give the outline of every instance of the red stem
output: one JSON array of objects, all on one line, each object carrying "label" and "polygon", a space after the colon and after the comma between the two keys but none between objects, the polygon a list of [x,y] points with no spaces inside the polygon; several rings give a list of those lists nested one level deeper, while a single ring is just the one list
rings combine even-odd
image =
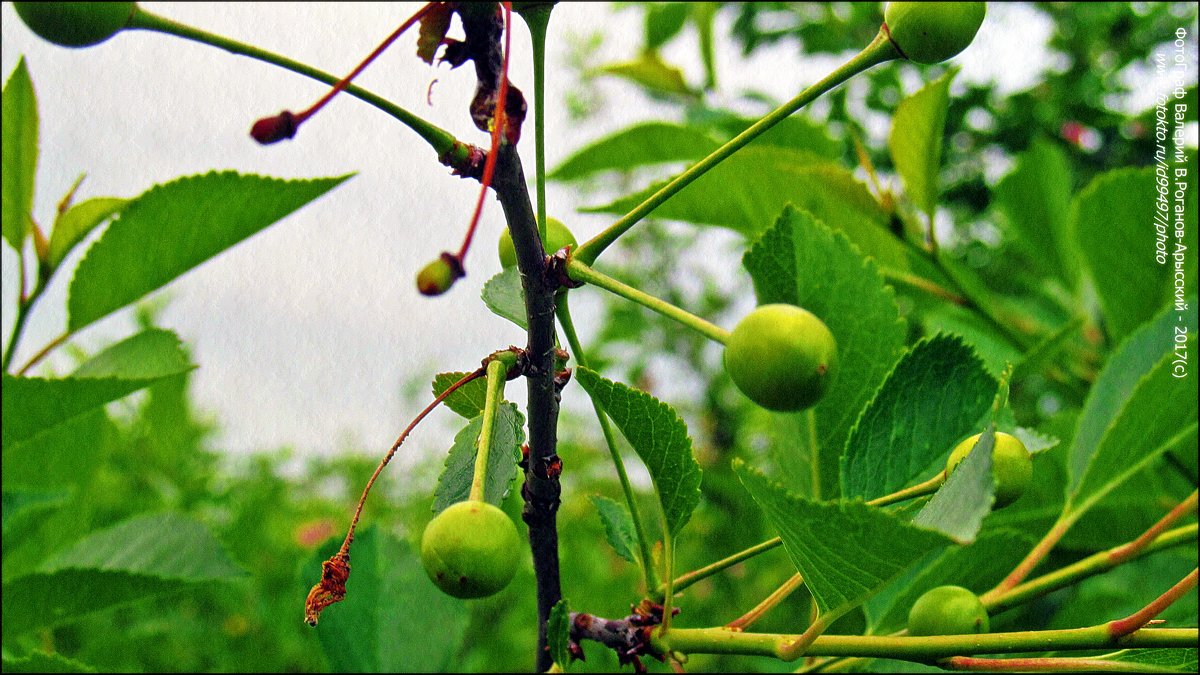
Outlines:
[{"label": "red stem", "polygon": [[1146,531],[1135,540],[1128,543],[1109,553],[1109,558],[1115,565],[1132,558],[1152,542],[1172,524],[1179,519],[1197,508],[1198,492],[1193,491],[1190,496],[1174,508],[1154,525]]},{"label": "red stem", "polygon": [[1134,632],[1145,626],[1156,616],[1177,600],[1197,586],[1199,568],[1193,571],[1170,589],[1140,610],[1125,618],[1109,622],[1107,626],[1109,634],[1114,638],[1118,638]]},{"label": "red stem", "polygon": [[423,419],[432,410],[454,392],[471,381],[483,376],[486,371],[481,367],[468,374],[450,386],[433,400],[425,409],[421,411],[401,433],[372,475],[365,487],[357,506],[345,539],[338,553],[335,557],[348,555],[349,549],[353,539],[354,531],[357,525],[367,497],[374,483],[384,468],[390,461],[407,436]]},{"label": "red stem", "polygon": [[508,90],[508,69],[511,40],[511,2],[502,2],[505,14],[505,45],[502,60],[502,66],[491,136],[491,146],[485,164],[481,182],[481,190],[465,237],[457,256],[461,265],[469,248],[478,224],[487,192],[492,183],[499,146],[503,131],[507,125],[506,114],[506,102]]},{"label": "red stem", "polygon": [[407,30],[422,18],[426,12],[430,10],[435,3],[426,4],[407,20],[388,37],[362,62],[348,75],[340,81],[318,101],[309,108],[295,116],[295,123],[297,127],[323,107],[326,103],[348,86],[355,77]]},{"label": "red stem", "polygon": [[942,668],[955,671],[1002,672],[1151,672],[1144,664],[1114,661],[1100,658],[1041,657],[985,658],[958,656],[939,661],[937,665]]}]

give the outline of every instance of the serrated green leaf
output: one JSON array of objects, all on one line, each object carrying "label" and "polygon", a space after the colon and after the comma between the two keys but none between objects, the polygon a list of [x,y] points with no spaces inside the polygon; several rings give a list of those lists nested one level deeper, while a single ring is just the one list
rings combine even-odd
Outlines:
[{"label": "serrated green leaf", "polygon": [[1113,419],[1117,416],[1139,381],[1162,357],[1174,338],[1177,315],[1170,311],[1164,311],[1128,337],[1111,353],[1090,391],[1079,418],[1067,464],[1072,486],[1076,484],[1081,478],[1093,452]]},{"label": "serrated green leaf", "polygon": [[[430,582],[416,552],[406,543],[373,527],[358,530],[352,549],[353,562],[344,600],[326,609],[314,630],[333,672],[391,673],[408,672],[451,672],[467,626],[469,613],[467,605],[443,593]],[[321,564],[336,552],[341,540],[331,540],[306,560],[294,591],[298,599],[321,575]],[[295,622],[301,621],[301,605],[298,601]]]},{"label": "serrated green leaf", "polygon": [[65,657],[60,654],[52,654],[36,651],[25,657],[17,658],[3,657],[3,672],[8,673],[92,673],[97,672],[93,667],[78,661]]},{"label": "serrated green leaf", "polygon": [[19,252],[30,229],[37,167],[39,122],[36,96],[26,63],[22,57],[3,88],[0,103],[2,110],[2,142],[0,146],[0,175],[2,207],[0,214],[0,228],[3,238]]},{"label": "serrated green leaf", "polygon": [[960,544],[971,543],[979,531],[994,502],[995,480],[992,470],[992,454],[995,441],[994,426],[989,425],[975,445],[947,479],[945,483],[913,519],[914,525],[943,533]]},{"label": "serrated green leaf", "polygon": [[[486,378],[479,377],[461,387],[444,400],[443,404],[454,412],[469,420],[474,418],[482,413],[485,405],[486,397]],[[437,373],[432,383],[432,393],[435,398],[440,395],[452,385],[468,374],[464,372]]]},{"label": "serrated green leaf", "polygon": [[48,559],[39,568],[39,572],[49,574],[69,569],[88,569],[125,572],[186,581],[207,581],[238,578],[246,575],[229,557],[205,525],[189,517],[177,514],[164,514],[135,516],[107,529],[96,531]]},{"label": "serrated green leaf", "polygon": [[[1090,457],[1087,467],[1077,483],[1072,483],[1068,498],[1067,511],[1077,513],[1083,512],[1110,491],[1166,452],[1178,448],[1195,448],[1197,441],[1197,392],[1192,382],[1175,376],[1174,354],[1162,358],[1138,384]],[[1193,322],[1187,344],[1188,352],[1195,352],[1195,326]]]},{"label": "serrated green leaf", "polygon": [[902,177],[909,200],[924,213],[932,213],[936,206],[938,194],[938,180],[949,95],[949,84],[958,71],[952,68],[939,78],[929,83],[916,93],[900,102],[894,114],[888,144],[897,173]]},{"label": "serrated green leaf", "polygon": [[1117,662],[1141,664],[1147,666],[1147,672],[1165,672],[1196,673],[1198,668],[1198,648],[1148,648],[1146,649],[1128,649],[1093,658]]},{"label": "serrated green leaf", "polygon": [[1045,140],[1037,139],[1017,159],[1014,169],[1000,181],[993,193],[993,201],[1003,218],[1003,222],[1012,233],[1013,243],[1026,251],[1028,259],[1035,265],[1044,265],[1046,273],[1056,275],[1069,288],[1075,288],[1079,273],[1079,252],[1070,230],[1071,200],[1073,192],[1072,178],[1065,153]]},{"label": "serrated green leaf", "polygon": [[120,212],[131,201],[127,199],[104,197],[90,199],[70,207],[67,211],[57,218],[50,236],[48,255],[50,267],[55,268],[63,261],[73,248],[98,226]]},{"label": "serrated green leaf", "polygon": [[189,364],[176,336],[168,331],[150,329],[129,338],[103,351],[81,366],[71,377],[59,379],[20,377],[4,374],[2,398],[3,446],[6,452],[13,445],[145,387],[154,382],[186,372],[194,367]]},{"label": "serrated green leaf", "polygon": [[107,529],[92,533],[43,562],[36,573],[5,581],[3,594],[4,632],[6,636],[17,635],[33,628],[52,625],[76,619],[83,615],[148,597],[194,588],[200,584],[234,579],[244,576],[244,572],[233,563],[204,525],[176,513],[133,517]]},{"label": "serrated green leaf", "polygon": [[558,601],[552,608],[547,621],[547,642],[553,661],[558,664],[562,671],[566,672],[570,664],[569,650],[571,621],[569,603],[565,598]]},{"label": "serrated green leaf", "polygon": [[[1073,224],[1074,237],[1095,286],[1106,321],[1107,331],[1118,342],[1166,306],[1172,290],[1173,266],[1169,256],[1162,264],[1155,260],[1157,213],[1153,208],[1157,196],[1155,170],[1149,167],[1141,169],[1121,169],[1099,175],[1080,193],[1075,205]],[[1176,243],[1173,226],[1165,225],[1167,254],[1174,254]],[[1187,223],[1196,221],[1195,191],[1189,191]],[[1141,228],[1134,224],[1149,221]],[[1188,251],[1185,255],[1192,256],[1196,251]]]},{"label": "serrated green leaf", "polygon": [[505,269],[487,281],[482,290],[482,300],[493,313],[514,323],[524,330],[528,330],[524,294],[519,270],[514,266]]},{"label": "serrated green leaf", "polygon": [[813,422],[808,415],[798,414],[785,415],[769,413],[764,410],[761,414],[769,419],[764,425],[762,432],[770,438],[769,455],[771,470],[766,472],[772,479],[781,483],[791,492],[799,496],[816,499],[821,494],[820,475],[813,467],[819,467],[819,443],[814,447],[814,431],[810,428]]},{"label": "serrated green leaf", "polygon": [[692,450],[692,443],[685,423],[671,407],[646,393],[603,378],[595,372],[580,366],[576,371],[576,379],[588,394],[610,417],[643,461],[649,472],[661,504],[667,532],[675,536],[687,522],[700,499],[701,470]]},{"label": "serrated green leaf", "polygon": [[75,331],[133,302],[288,215],[346,180],[351,176],[309,180],[282,180],[228,172],[187,177],[154,187],[131,201],[80,262],[69,287],[68,330]]},{"label": "serrated green leaf", "polygon": [[823,617],[829,619],[856,607],[933,550],[950,543],[949,539],[939,533],[915,527],[880,509],[858,502],[818,502],[794,496],[770,482],[759,472],[738,459],[734,461],[734,471],[778,531],[784,546],[812,595]]},{"label": "serrated green leaf", "polygon": [[598,515],[604,526],[607,540],[618,555],[629,562],[637,564],[637,560],[635,552],[636,542],[636,536],[631,515],[624,506],[608,498],[593,494],[590,499],[597,510]]},{"label": "serrated green leaf", "polygon": [[[503,502],[517,473],[517,463],[521,458],[521,446],[524,442],[524,417],[513,403],[506,402],[497,407],[493,430],[492,445],[488,457],[488,466],[485,478],[484,500],[498,506]],[[457,502],[466,500],[470,493],[483,418],[481,414],[474,418],[456,435],[437,485],[433,510],[438,513]]]},{"label": "serrated green leaf", "polygon": [[650,165],[701,159],[719,146],[719,142],[706,133],[689,127],[663,122],[648,122],[628,127],[598,140],[574,153],[553,170],[547,177],[559,181],[577,180],[604,171],[627,170]]},{"label": "serrated green leaf", "polygon": [[[1090,489],[1094,489],[1116,476],[1115,472],[1126,475],[1132,467],[1114,464],[1111,460],[1121,457],[1135,461],[1148,459],[1140,453],[1151,453],[1153,446],[1178,432],[1180,428],[1169,429],[1156,423],[1161,418],[1165,421],[1173,414],[1186,415],[1189,402],[1191,420],[1194,427],[1196,406],[1195,388],[1188,385],[1187,380],[1174,380],[1169,373],[1175,337],[1178,329],[1185,329],[1192,343],[1196,332],[1196,314],[1178,313],[1169,308],[1133,332],[1110,356],[1091,389],[1080,416],[1067,461],[1069,482],[1066,486],[1066,495],[1076,495],[1068,500],[1074,503],[1084,495],[1083,485],[1087,476],[1092,482]],[[1108,447],[1105,458],[1097,464],[1095,458],[1109,442],[1109,437],[1119,420],[1137,427],[1150,425],[1149,436],[1139,439],[1129,448]],[[1135,396],[1140,396],[1146,419],[1138,420],[1129,410]],[[1161,396],[1161,414],[1153,399]],[[1194,297],[1187,304],[1194,306]]]},{"label": "serrated green leaf", "polygon": [[975,351],[956,336],[938,335],[923,340],[902,356],[863,411],[850,433],[841,462],[842,497],[869,500],[889,494],[913,483],[935,460],[949,452],[954,443],[975,430],[975,426],[989,408],[998,384],[988,373]]},{"label": "serrated green leaf", "polygon": [[839,487],[839,457],[854,421],[893,367],[903,347],[906,332],[891,290],[886,287],[874,261],[863,258],[844,235],[833,232],[809,215],[787,207],[774,226],[759,238],[742,259],[753,280],[759,304],[786,303],[804,307],[822,319],[838,342],[839,370],[825,395],[812,410],[819,444],[819,474],[822,498],[836,497]]},{"label": "serrated green leaf", "polygon": [[[844,168],[807,152],[778,147],[752,147],[742,149],[684,188],[653,211],[654,217],[729,228],[751,237],[765,231],[787,205],[810,212],[834,229],[843,231],[866,254],[874,257],[882,264],[898,270],[910,269],[909,257],[903,246],[886,228],[888,217],[863,184]],[[662,182],[604,205],[580,209],[585,212],[625,214],[664,186]]]},{"label": "serrated green leaf", "polygon": [[914,568],[910,579],[901,578],[888,590],[895,589],[895,593],[882,593],[867,604],[872,634],[888,634],[905,627],[909,610],[918,597],[932,588],[944,585],[961,586],[982,594],[1003,579],[1034,545],[1034,538],[1018,531],[1005,529],[983,533],[969,546],[962,547],[950,546],[926,564]]}]

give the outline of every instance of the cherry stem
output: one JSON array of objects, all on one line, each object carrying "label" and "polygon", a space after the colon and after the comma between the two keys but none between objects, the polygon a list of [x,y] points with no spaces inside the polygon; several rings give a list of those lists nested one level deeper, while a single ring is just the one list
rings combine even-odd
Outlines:
[{"label": "cherry stem", "polygon": [[1163,672],[1160,668],[1137,662],[1125,662],[1095,657],[1039,657],[987,658],[956,656],[936,662],[939,668],[954,671],[1001,672],[1127,672],[1134,673]]},{"label": "cherry stem", "polygon": [[1170,589],[1141,609],[1128,617],[1107,623],[1108,633],[1114,638],[1120,638],[1135,632],[1147,625],[1159,614],[1176,601],[1191,591],[1196,588],[1200,568],[1196,568]]},{"label": "cherry stem", "polygon": [[1198,491],[1194,490],[1190,495],[1136,539],[1107,553],[1108,560],[1115,565],[1131,559],[1146,548],[1173,523],[1189,513],[1196,511],[1198,502]]},{"label": "cherry stem", "polygon": [[368,495],[378,477],[412,430],[435,408],[448,397],[464,385],[484,375],[486,371],[481,367],[463,377],[451,385],[434,399],[426,408],[422,410],[402,432],[393,444],[368,481],[358,503],[345,539],[343,543],[335,557],[347,557],[353,539],[353,535]]},{"label": "cherry stem", "polygon": [[496,415],[503,396],[504,386],[507,380],[507,365],[499,359],[494,359],[488,362],[486,373],[487,388],[481,428],[477,443],[477,449],[472,483],[468,497],[468,501],[485,501],[486,476]]},{"label": "cherry stem", "polygon": [[491,144],[482,175],[480,193],[462,245],[458,253],[458,258],[461,265],[469,249],[481,215],[484,202],[487,192],[492,183],[501,139],[507,124],[505,108],[508,90],[508,70],[511,41],[511,2],[503,2],[505,21],[505,40],[500,79],[491,135]]},{"label": "cherry stem", "polygon": [[343,78],[328,92],[319,100],[309,108],[295,116],[295,123],[297,127],[327,104],[331,99],[346,88],[356,76],[360,74],[367,66],[413,25],[418,22],[435,4],[431,2],[426,4],[403,23],[369,55],[349,74]]},{"label": "cherry stem", "polygon": [[803,576],[797,573],[793,575],[782,585],[750,611],[737,619],[726,624],[727,628],[734,630],[744,630],[760,618],[768,611],[780,603],[803,585]]}]

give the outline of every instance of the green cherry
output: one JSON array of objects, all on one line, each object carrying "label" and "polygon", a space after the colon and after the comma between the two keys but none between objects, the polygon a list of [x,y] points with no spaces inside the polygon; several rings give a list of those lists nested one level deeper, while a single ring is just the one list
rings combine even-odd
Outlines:
[{"label": "green cherry", "polygon": [[[1027,491],[1032,482],[1033,472],[1031,455],[1020,440],[1008,433],[996,432],[992,458],[993,472],[996,481],[995,498],[995,508],[1002,508],[1015,501]],[[946,473],[947,477],[967,455],[976,444],[982,434],[977,434],[963,441],[954,448],[947,461]]]},{"label": "green cherry", "polygon": [[521,554],[521,542],[516,527],[508,516],[496,506],[481,501],[466,501],[453,504],[430,521],[423,534],[421,545],[421,560],[431,581],[447,594],[462,599],[480,598],[495,594],[507,586],[515,574]]},{"label": "green cherry", "polygon": [[724,353],[725,368],[736,386],[750,399],[765,408],[776,411],[798,411],[812,406],[822,397],[834,375],[838,361],[836,340],[824,323],[812,313],[800,307],[784,304],[769,304],[757,308],[740,321],[729,336]]},{"label": "green cherry", "polygon": [[908,617],[908,633],[913,636],[961,635],[987,633],[990,629],[989,617],[983,604],[973,592],[960,586],[941,586],[928,591],[918,598],[911,608]]},{"label": "green cherry", "polygon": [[127,26],[136,8],[135,2],[14,2],[14,8],[21,19],[34,33],[48,41],[62,46],[76,48],[91,46],[105,41]]},{"label": "green cherry", "polygon": [[944,61],[958,54],[971,44],[985,17],[986,2],[889,2],[885,10],[885,27],[891,40],[905,57],[917,63],[930,64]]},{"label": "green cherry", "polygon": [[[566,246],[576,247],[577,242],[574,236],[562,222],[552,217],[547,217],[547,240],[544,244],[544,249],[548,254],[552,254]],[[505,268],[516,266],[516,254],[511,234],[506,227],[500,237],[498,244],[498,252],[501,264]]]}]

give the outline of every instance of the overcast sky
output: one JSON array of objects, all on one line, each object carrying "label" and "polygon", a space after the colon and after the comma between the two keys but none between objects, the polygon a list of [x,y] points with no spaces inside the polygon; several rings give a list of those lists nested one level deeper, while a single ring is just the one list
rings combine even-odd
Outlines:
[{"label": "overcast sky", "polygon": [[[325,86],[269,65],[168,36],[138,31],[124,33],[97,47],[77,51],[56,47],[35,38],[4,3],[2,61],[5,79],[24,54],[38,94],[41,123],[35,217],[44,224],[79,172],[88,175],[77,197],[136,196],[155,183],[220,168],[281,177],[357,176],[288,218],[184,276],[167,288],[171,300],[161,320],[194,350],[196,401],[220,423],[219,447],[239,452],[292,445],[302,454],[335,452],[352,445],[372,452],[385,449],[414,413],[398,393],[414,379],[426,383],[437,371],[470,369],[491,350],[524,340],[516,327],[488,313],[478,298],[483,283],[500,268],[493,249],[502,224],[499,206],[489,199],[467,267],[470,274],[442,298],[426,299],[415,291],[414,273],[442,250],[458,248],[479,184],[451,177],[416,134],[355,98],[341,96],[290,140],[264,149],[246,135],[253,120],[286,109],[301,110],[325,92]],[[266,48],[333,73],[344,74],[420,5],[416,3],[142,3],[155,13]],[[672,110],[655,106],[623,81],[598,81],[607,104],[602,115],[582,126],[570,123],[562,101],[569,76],[561,69],[572,43],[597,30],[606,36],[597,63],[628,59],[641,47],[641,12],[617,11],[602,3],[562,3],[553,13],[548,61],[547,156],[550,167],[587,142],[635,121],[668,118]],[[405,35],[361,76],[357,82],[467,140],[485,146],[488,138],[471,125],[465,107],[474,90],[471,69],[432,69],[414,58],[415,32]],[[964,70],[958,81],[995,80],[1011,92],[1028,86],[1039,66],[1052,61],[1044,49],[1047,23],[1027,7],[993,4],[977,41],[958,61]],[[718,72],[724,92],[754,88],[786,99],[830,70],[838,59],[796,59],[795,45],[784,44],[744,61],[738,48],[724,39],[732,14],[718,15]],[[70,274],[61,274],[29,322],[14,362],[22,363],[65,327],[64,296]],[[581,242],[608,224],[607,217],[577,215],[578,195],[551,185],[548,211],[568,221]],[[84,330],[78,342],[91,349],[129,335],[133,325],[126,311]],[[519,19],[513,41],[512,80],[532,95],[528,35]],[[691,82],[702,80],[693,31],[667,47],[665,58],[683,66]],[[6,340],[12,329],[17,257],[6,245],[3,249],[3,329]],[[1009,22],[1022,26],[1023,49],[1002,53],[996,33]],[[532,181],[532,122],[519,144]],[[50,364],[65,371],[72,361],[60,352]],[[510,398],[524,401],[523,386],[510,388]],[[425,95],[433,79],[432,108]],[[65,263],[73,267],[84,246]]]}]

